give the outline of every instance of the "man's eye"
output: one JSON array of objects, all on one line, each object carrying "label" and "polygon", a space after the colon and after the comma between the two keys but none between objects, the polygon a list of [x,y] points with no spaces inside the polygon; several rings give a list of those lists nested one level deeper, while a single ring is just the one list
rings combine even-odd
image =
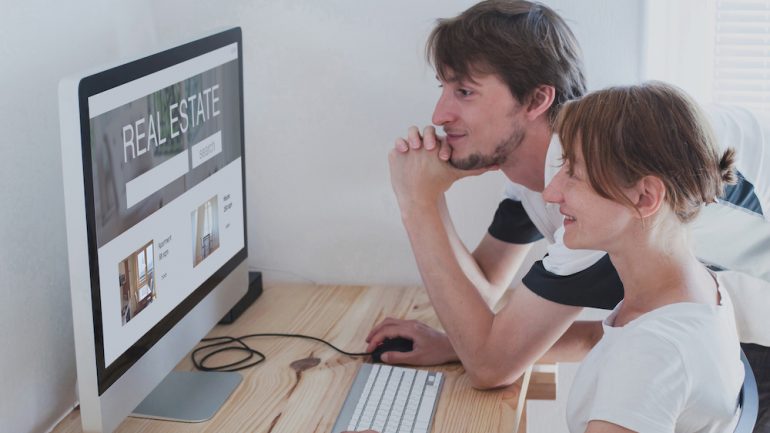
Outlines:
[{"label": "man's eye", "polygon": [[459,94],[464,97],[470,96],[473,92],[470,90],[461,88],[457,90],[458,94]]}]

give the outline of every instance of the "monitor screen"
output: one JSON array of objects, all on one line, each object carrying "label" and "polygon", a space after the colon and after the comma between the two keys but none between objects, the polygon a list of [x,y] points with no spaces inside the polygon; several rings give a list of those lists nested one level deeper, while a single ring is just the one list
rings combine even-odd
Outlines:
[{"label": "monitor screen", "polygon": [[63,79],[59,86],[60,120],[68,252],[81,420],[85,431],[111,431],[163,382],[181,358],[245,295],[247,289],[244,131],[241,29],[233,28],[123,64]]},{"label": "monitor screen", "polygon": [[82,78],[78,89],[83,171],[96,368],[100,396],[246,257],[244,158],[240,32],[236,41],[226,32]]}]

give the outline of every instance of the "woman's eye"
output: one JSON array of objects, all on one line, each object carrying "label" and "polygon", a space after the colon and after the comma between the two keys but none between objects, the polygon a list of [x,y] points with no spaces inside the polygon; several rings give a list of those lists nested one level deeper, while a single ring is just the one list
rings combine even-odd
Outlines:
[{"label": "woman's eye", "polygon": [[569,163],[566,157],[562,156],[559,161],[559,163],[558,167],[565,169],[566,174],[569,178],[573,178],[574,176],[574,172],[573,168]]},{"label": "woman's eye", "polygon": [[578,175],[573,165],[568,165],[567,170],[568,177],[572,179],[578,179]]}]

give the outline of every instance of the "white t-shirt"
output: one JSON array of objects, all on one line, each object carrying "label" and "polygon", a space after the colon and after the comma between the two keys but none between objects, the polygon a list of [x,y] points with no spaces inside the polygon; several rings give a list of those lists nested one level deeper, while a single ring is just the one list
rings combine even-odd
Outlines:
[{"label": "white t-shirt", "polygon": [[607,421],[640,433],[715,433],[732,432],[738,417],[737,402],[744,375],[730,297],[725,290],[720,290],[721,306],[692,303],[675,303],[651,311],[621,327],[612,326],[621,303],[603,323],[604,336],[583,361],[572,384],[567,407],[567,422],[571,433],[584,433],[590,420]]}]

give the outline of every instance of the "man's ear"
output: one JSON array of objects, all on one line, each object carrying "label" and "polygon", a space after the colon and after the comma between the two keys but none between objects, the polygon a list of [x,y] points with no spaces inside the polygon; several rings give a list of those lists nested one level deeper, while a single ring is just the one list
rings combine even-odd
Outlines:
[{"label": "man's ear", "polygon": [[555,96],[555,89],[553,86],[544,84],[536,87],[529,95],[527,107],[527,117],[533,120],[543,114],[548,112],[548,111],[554,102]]},{"label": "man's ear", "polygon": [[666,196],[666,189],[665,185],[661,179],[655,176],[648,175],[639,180],[633,190],[631,199],[634,203],[639,214],[642,218],[646,218],[655,214],[663,204]]}]

